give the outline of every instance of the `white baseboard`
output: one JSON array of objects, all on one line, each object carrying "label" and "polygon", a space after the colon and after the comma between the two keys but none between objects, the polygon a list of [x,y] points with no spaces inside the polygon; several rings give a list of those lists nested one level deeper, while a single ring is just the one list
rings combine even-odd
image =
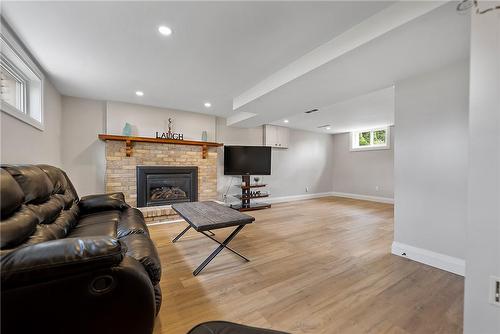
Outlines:
[{"label": "white baseboard", "polygon": [[392,254],[403,257],[437,268],[463,276],[465,275],[465,260],[458,258],[412,246],[394,241],[392,244],[391,250]]},{"label": "white baseboard", "polygon": [[297,201],[325,197],[332,196],[332,192],[325,192],[323,193],[306,194],[296,195],[287,196],[275,197],[271,197],[263,199],[262,198],[262,202],[273,203],[279,203]]},{"label": "white baseboard", "polygon": [[334,196],[347,198],[363,200],[384,203],[394,204],[394,199],[392,198],[374,196],[366,195],[354,194],[350,193],[336,192],[332,192],[331,191],[330,196]]},{"label": "white baseboard", "polygon": [[[380,197],[364,195],[336,192],[323,192],[321,193],[305,194],[285,196],[264,198],[260,201],[263,202],[272,203],[270,204],[277,203],[290,202],[304,200],[326,197],[332,196],[363,200],[371,201],[376,202],[394,204],[394,199],[392,198]],[[240,203],[235,201],[234,203]]]}]

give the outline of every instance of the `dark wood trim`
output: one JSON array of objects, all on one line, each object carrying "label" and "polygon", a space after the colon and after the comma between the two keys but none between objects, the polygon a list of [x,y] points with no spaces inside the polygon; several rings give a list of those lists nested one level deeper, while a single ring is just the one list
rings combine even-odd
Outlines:
[{"label": "dark wood trim", "polygon": [[208,147],[219,147],[224,145],[222,143],[210,142],[187,140],[166,139],[147,137],[141,137],[125,136],[117,135],[99,134],[98,137],[101,140],[106,141],[110,140],[117,141],[124,141],[126,145],[126,156],[129,157],[132,155],[134,141],[135,142],[159,143],[162,144],[187,145],[192,146],[202,146],[202,158],[206,159],[208,155]]}]

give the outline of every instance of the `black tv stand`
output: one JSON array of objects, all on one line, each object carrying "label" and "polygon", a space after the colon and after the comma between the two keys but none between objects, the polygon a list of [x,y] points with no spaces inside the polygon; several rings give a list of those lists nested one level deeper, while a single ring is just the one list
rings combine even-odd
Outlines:
[{"label": "black tv stand", "polygon": [[270,203],[251,203],[252,199],[268,197],[269,194],[256,195],[252,195],[251,189],[265,187],[267,184],[251,184],[250,179],[251,181],[251,175],[242,175],[241,195],[236,196],[241,200],[241,204],[230,206],[233,208],[240,211],[248,211],[264,209],[272,207]]}]

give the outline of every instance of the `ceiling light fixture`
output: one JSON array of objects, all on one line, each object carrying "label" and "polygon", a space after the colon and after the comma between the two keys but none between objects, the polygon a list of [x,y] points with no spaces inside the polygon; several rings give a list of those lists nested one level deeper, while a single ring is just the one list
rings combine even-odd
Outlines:
[{"label": "ceiling light fixture", "polygon": [[289,123],[289,120],[286,119],[282,122],[286,123]]},{"label": "ceiling light fixture", "polygon": [[140,91],[136,91],[135,94],[138,96],[144,96],[144,92]]},{"label": "ceiling light fixture", "polygon": [[326,130],[331,130],[331,127],[326,127]]},{"label": "ceiling light fixture", "polygon": [[211,103],[209,102],[205,102],[204,105],[206,108],[210,108],[211,107]]},{"label": "ceiling light fixture", "polygon": [[162,35],[166,36],[170,36],[172,33],[172,32],[171,28],[170,28],[166,26],[160,26],[159,25],[158,30]]}]

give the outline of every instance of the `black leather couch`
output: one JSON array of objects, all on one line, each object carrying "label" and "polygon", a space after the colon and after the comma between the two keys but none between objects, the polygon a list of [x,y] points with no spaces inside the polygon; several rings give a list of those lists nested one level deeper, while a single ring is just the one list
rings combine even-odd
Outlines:
[{"label": "black leather couch", "polygon": [[152,333],[155,317],[161,305],[161,292],[159,285],[161,274],[160,262],[156,249],[151,240],[141,212],[127,205],[121,193],[87,196],[80,199],[70,181],[62,170],[48,165],[29,165],[17,166],[5,165],[0,169],[1,205],[0,228],[1,298],[1,330],[2,334],[17,333]]},{"label": "black leather couch", "polygon": [[284,332],[267,329],[252,327],[225,321],[211,321],[209,322],[201,323],[190,330],[187,334],[288,334]]}]

